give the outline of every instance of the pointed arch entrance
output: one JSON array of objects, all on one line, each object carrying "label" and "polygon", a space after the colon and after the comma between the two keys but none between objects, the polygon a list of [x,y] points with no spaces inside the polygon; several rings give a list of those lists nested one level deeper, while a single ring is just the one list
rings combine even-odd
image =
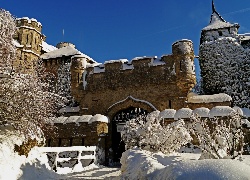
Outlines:
[{"label": "pointed arch entrance", "polygon": [[108,108],[106,115],[110,118],[109,131],[110,143],[111,141],[110,147],[113,151],[113,161],[116,162],[120,162],[120,159],[122,154],[125,150],[125,145],[123,141],[121,139],[121,135],[120,133],[125,123],[131,119],[135,118],[139,116],[145,116],[149,113],[155,110],[157,110],[152,104],[144,100],[137,99],[131,96],[128,96],[127,98],[123,100],[116,103]]}]

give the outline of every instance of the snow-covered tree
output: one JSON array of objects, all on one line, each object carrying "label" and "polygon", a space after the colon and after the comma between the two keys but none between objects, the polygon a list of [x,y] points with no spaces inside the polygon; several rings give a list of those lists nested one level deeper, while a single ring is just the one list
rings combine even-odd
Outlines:
[{"label": "snow-covered tree", "polygon": [[154,151],[160,151],[166,154],[178,150],[181,146],[186,144],[192,140],[191,136],[185,127],[185,124],[183,120],[176,121],[166,126],[162,126],[160,122],[162,119],[159,118],[159,111],[155,111],[150,113],[146,118],[139,116],[135,119],[131,119],[130,121],[127,121],[122,132],[122,139],[125,143],[127,149],[132,148],[136,146],[141,148],[145,150]]},{"label": "snow-covered tree", "polygon": [[201,158],[210,158],[214,159],[229,158],[234,158],[239,155],[242,154],[244,142],[244,138],[242,129],[241,120],[241,116],[234,112],[229,115],[227,119],[216,118],[212,119],[201,119],[195,116],[192,116],[190,122],[187,126],[191,133],[195,135],[199,143],[198,147],[202,150],[202,154]]},{"label": "snow-covered tree", "polygon": [[67,98],[68,99],[72,99],[71,94],[70,96],[71,92],[71,75],[70,71],[71,63],[64,63],[66,64],[61,64],[58,69],[57,87],[57,90],[58,94],[62,96]]},{"label": "snow-covered tree", "polygon": [[245,107],[250,108],[250,53],[249,48],[242,46],[239,41],[240,37],[236,36],[237,37],[222,37],[212,41],[206,41],[201,44],[200,49],[199,59],[201,68],[202,86],[204,93],[207,94],[225,93],[231,96],[233,100],[233,105],[236,105],[240,107]]},{"label": "snow-covered tree", "polygon": [[56,94],[50,85],[52,80],[55,79],[50,74],[46,72],[42,65],[42,61],[34,61],[34,71],[27,74],[23,74],[17,70],[13,70],[12,62],[16,60],[15,53],[15,48],[12,42],[12,37],[15,31],[15,24],[13,18],[10,13],[2,9],[0,11],[0,34],[1,32],[0,41],[0,62],[1,66],[0,79],[0,124],[5,124],[7,123],[13,125],[23,135],[27,138],[34,138],[42,136],[42,129],[48,127],[45,125],[47,121],[54,117],[59,107],[64,105],[64,98]]},{"label": "snow-covered tree", "polygon": [[12,41],[14,39],[12,38],[15,32],[16,28],[14,19],[10,13],[9,12],[2,9],[0,9],[0,63],[0,72],[1,74],[9,72],[12,62],[15,58],[15,48]]}]

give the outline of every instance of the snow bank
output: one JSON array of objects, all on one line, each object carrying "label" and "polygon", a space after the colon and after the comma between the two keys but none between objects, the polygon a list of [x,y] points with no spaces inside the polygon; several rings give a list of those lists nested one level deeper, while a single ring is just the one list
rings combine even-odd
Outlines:
[{"label": "snow bank", "polygon": [[228,106],[215,106],[217,107],[213,107],[210,111],[209,114],[209,118],[219,117],[223,117],[228,116],[232,113],[236,111],[232,108]]},{"label": "snow bank", "polygon": [[192,110],[188,108],[183,108],[181,109],[180,109],[176,112],[174,116],[174,120],[176,120],[186,118],[190,118],[192,114]]},{"label": "snow bank", "polygon": [[160,153],[151,153],[138,149],[127,150],[127,151],[123,153],[121,160],[122,167],[121,168],[121,179],[157,179],[161,180],[170,179],[231,179],[249,179],[250,175],[250,158],[247,156],[243,156],[243,161],[227,159],[217,160],[212,160],[208,159],[204,160],[198,160],[200,154],[184,153],[174,153],[167,156]]},{"label": "snow bank", "polygon": [[189,103],[204,103],[219,102],[223,102],[232,101],[232,98],[228,95],[224,93],[222,93],[211,95],[199,95],[195,93],[189,93],[188,100]]}]

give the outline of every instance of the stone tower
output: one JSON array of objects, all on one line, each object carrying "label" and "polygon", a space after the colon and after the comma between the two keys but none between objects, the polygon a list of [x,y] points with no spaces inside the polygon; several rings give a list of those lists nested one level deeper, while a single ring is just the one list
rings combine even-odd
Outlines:
[{"label": "stone tower", "polygon": [[42,41],[45,40],[45,35],[41,34],[42,28],[42,27],[41,23],[37,21],[38,20],[32,18],[30,19],[26,17],[22,17],[24,18],[20,18],[16,19],[16,23],[17,29],[16,33],[14,37],[14,42],[17,48],[17,59],[15,63],[14,61],[14,67],[21,67],[25,66],[28,71],[33,69],[33,61],[39,58],[41,54],[42,48]]},{"label": "stone tower", "polygon": [[173,43],[172,48],[172,56],[174,56],[176,67],[177,84],[179,87],[183,92],[189,92],[194,86],[196,82],[196,79],[194,71],[195,71],[194,66],[194,55],[193,44],[191,40],[188,40],[184,39]]},{"label": "stone tower", "polygon": [[237,33],[238,35],[239,24],[237,23],[232,24],[228,22],[225,21],[222,17],[216,10],[214,4],[213,0],[212,2],[212,13],[209,25],[202,29],[200,41],[200,45],[201,44],[206,41],[213,41],[221,37],[236,37]]},{"label": "stone tower", "polygon": [[83,80],[84,70],[86,69],[87,61],[86,55],[82,54],[78,54],[71,57],[71,65],[70,69],[71,75],[71,92],[73,96],[77,99],[78,99],[78,90],[79,85],[83,83],[84,84]]}]

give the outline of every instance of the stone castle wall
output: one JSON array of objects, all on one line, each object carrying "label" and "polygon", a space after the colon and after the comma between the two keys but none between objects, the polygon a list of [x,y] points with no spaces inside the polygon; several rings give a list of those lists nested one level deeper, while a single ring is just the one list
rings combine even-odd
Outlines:
[{"label": "stone castle wall", "polygon": [[[139,100],[141,104],[146,102],[153,105],[156,109],[161,110],[168,108],[172,108],[179,109],[185,106],[186,97],[191,88],[195,85],[195,75],[193,67],[194,54],[192,41],[187,40],[182,40],[173,44],[172,54],[163,56],[159,59],[152,57],[143,57],[134,59],[130,62],[122,60],[108,61],[101,65],[93,67],[89,67],[86,69],[86,73],[83,78],[83,82],[79,82],[79,86],[76,93],[78,94],[77,101],[80,102],[81,108],[80,114],[96,114],[98,113],[106,115],[108,110],[111,106],[124,100],[131,96],[135,99],[130,104],[132,107],[134,101]],[[121,109],[126,107],[118,107]]]}]

